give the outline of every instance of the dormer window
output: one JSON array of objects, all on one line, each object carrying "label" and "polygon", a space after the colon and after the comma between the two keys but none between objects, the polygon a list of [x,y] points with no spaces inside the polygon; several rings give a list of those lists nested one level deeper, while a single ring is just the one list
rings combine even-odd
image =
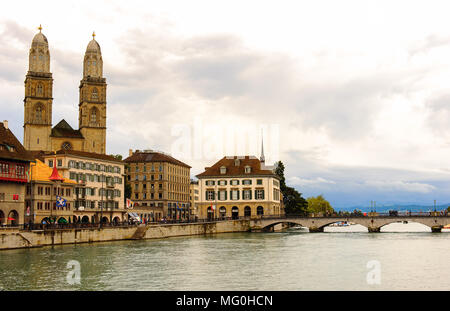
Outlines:
[{"label": "dormer window", "polygon": [[235,159],[235,163],[234,161],[235,166],[239,166],[240,164],[240,160],[239,159]]},{"label": "dormer window", "polygon": [[251,167],[249,166],[245,166],[245,173],[251,173]]},{"label": "dormer window", "polygon": [[220,173],[222,174],[226,174],[226,168],[227,167],[223,166],[221,167],[220,168]]}]

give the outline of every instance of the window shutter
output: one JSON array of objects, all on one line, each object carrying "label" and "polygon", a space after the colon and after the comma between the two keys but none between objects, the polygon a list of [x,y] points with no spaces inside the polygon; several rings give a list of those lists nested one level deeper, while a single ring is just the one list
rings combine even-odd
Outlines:
[{"label": "window shutter", "polygon": [[237,200],[241,199],[240,198],[240,191],[239,190],[235,191],[237,192]]},{"label": "window shutter", "polygon": [[252,200],[252,192],[253,191],[249,190],[249,199]]},{"label": "window shutter", "polygon": [[225,189],[224,193],[225,191],[225,200],[227,200],[227,191]]}]

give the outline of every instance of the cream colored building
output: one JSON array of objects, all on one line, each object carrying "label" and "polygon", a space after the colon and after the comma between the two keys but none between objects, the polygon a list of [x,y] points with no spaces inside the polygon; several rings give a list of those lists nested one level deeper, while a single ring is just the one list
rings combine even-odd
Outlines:
[{"label": "cream colored building", "polygon": [[56,159],[56,166],[62,177],[76,181],[77,185],[74,188],[74,217],[81,222],[98,223],[103,216],[103,222],[121,222],[129,220],[125,207],[124,200],[124,162],[108,155],[70,150],[60,150],[55,153],[47,153],[41,156],[47,165],[51,167]]},{"label": "cream colored building", "polygon": [[[53,169],[36,158],[35,163],[31,163],[31,172],[30,176],[31,182],[28,183],[26,188],[25,217],[25,223],[43,223],[44,220],[47,223],[53,222],[56,223],[73,223],[74,197],[74,190],[76,182],[67,178],[61,181],[54,181],[50,180]],[[64,206],[56,204],[57,196],[61,197],[66,201]]]},{"label": "cream colored building", "polygon": [[171,219],[184,220],[190,217],[189,213],[190,201],[189,195],[190,187],[190,166],[164,153],[151,150],[135,151],[130,150],[129,157],[124,160],[128,165],[127,177],[131,187],[131,199],[134,203],[133,212],[138,214],[143,219],[147,219],[147,221],[157,221],[164,217]]},{"label": "cream colored building", "polygon": [[243,217],[249,217],[254,218],[266,216],[277,216],[284,215],[284,210],[281,201],[280,183],[279,178],[274,172],[272,167],[265,166],[264,162],[252,156],[232,156],[223,158],[210,167],[206,167],[204,172],[198,175],[199,185],[198,185],[200,196],[198,215],[199,219],[212,219],[216,218],[223,219],[227,218],[236,219]]},{"label": "cream colored building", "polygon": [[198,204],[200,200],[199,182],[197,181],[191,180],[190,185],[190,219],[194,219],[198,218],[199,206]]},{"label": "cream colored building", "polygon": [[64,119],[52,128],[53,82],[53,78],[50,69],[50,51],[48,41],[40,28],[39,32],[34,36],[29,53],[29,66],[25,81],[24,116],[24,133],[23,144],[26,149],[32,151],[41,151],[74,150],[106,154],[106,81],[103,77],[103,61],[100,47],[93,33],[93,38],[87,46],[83,63],[83,76],[79,86],[79,129],[75,131]]}]

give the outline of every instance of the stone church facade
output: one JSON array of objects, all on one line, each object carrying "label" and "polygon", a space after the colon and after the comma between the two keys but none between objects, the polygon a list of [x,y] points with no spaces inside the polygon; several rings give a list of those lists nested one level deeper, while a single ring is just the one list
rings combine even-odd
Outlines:
[{"label": "stone church facade", "polygon": [[25,80],[24,117],[24,133],[23,144],[26,149],[32,151],[44,151],[48,152],[62,150],[71,150],[105,154],[106,150],[106,80],[103,76],[103,62],[100,47],[93,33],[93,38],[89,43],[86,50],[83,63],[83,76],[79,88],[79,129],[74,129],[63,119],[52,128],[53,82],[52,74],[50,70],[50,53],[47,39],[41,31],[41,26],[39,32],[34,36],[29,53],[29,68]]}]

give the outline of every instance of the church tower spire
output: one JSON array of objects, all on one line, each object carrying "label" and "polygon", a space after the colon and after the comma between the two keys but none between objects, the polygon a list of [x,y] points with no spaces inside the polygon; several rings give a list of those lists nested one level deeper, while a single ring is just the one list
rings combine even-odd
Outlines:
[{"label": "church tower spire", "polygon": [[105,154],[106,138],[106,80],[103,76],[103,63],[100,46],[95,39],[95,31],[92,35],[93,39],[89,43],[86,49],[83,65],[83,77],[80,82],[79,91],[79,128],[85,140],[83,149],[84,151]]},{"label": "church tower spire", "polygon": [[29,68],[26,76],[25,83],[24,114],[24,132],[23,145],[28,150],[38,150],[51,151],[51,143],[50,138],[52,122],[52,95],[53,79],[50,70],[50,55],[48,41],[42,31],[42,26],[38,27],[39,32],[34,36],[29,53]]},{"label": "church tower spire", "polygon": [[262,165],[265,165],[264,147],[263,144],[263,131],[261,135],[262,139],[261,146],[261,153],[260,160]]}]

